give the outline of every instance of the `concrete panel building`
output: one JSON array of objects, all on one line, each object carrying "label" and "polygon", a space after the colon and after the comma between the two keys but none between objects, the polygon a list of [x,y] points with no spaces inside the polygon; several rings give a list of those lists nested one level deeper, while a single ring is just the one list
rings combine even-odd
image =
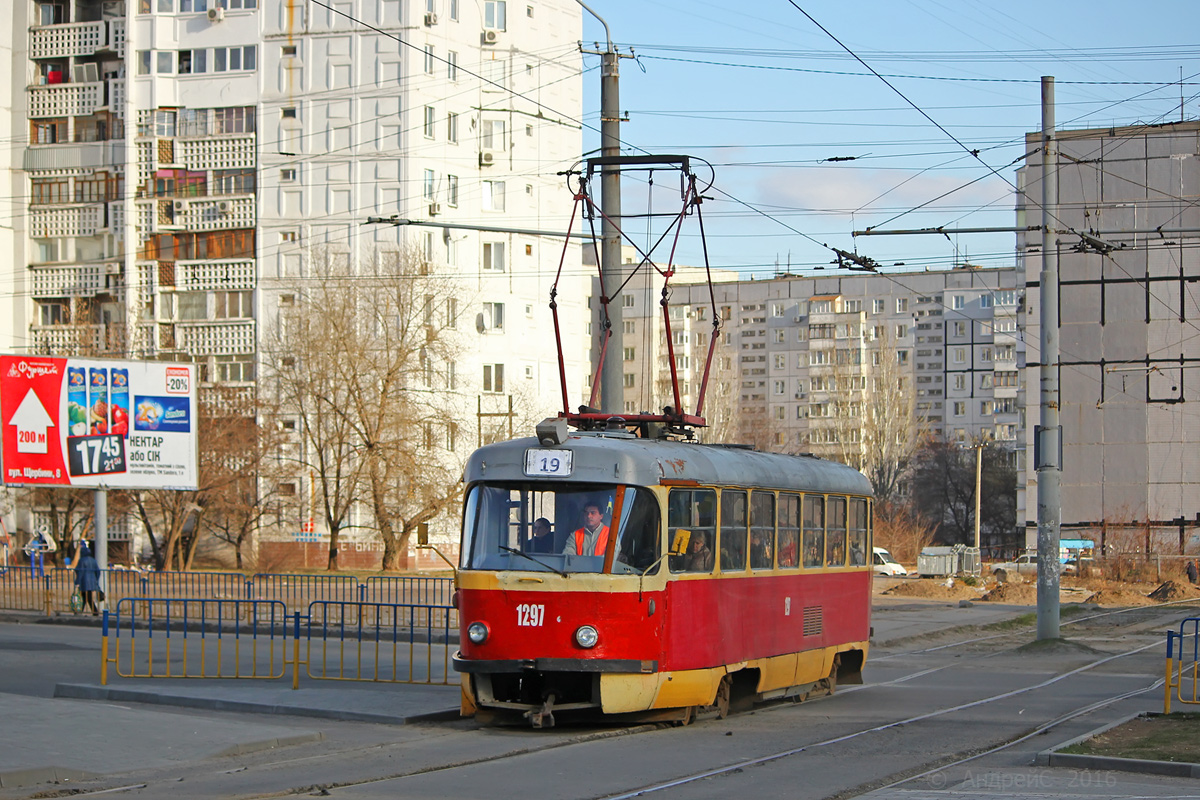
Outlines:
[{"label": "concrete panel building", "polygon": [[[1174,553],[1191,543],[1200,520],[1200,421],[1191,407],[1200,396],[1200,302],[1196,287],[1200,277],[1200,208],[1200,122],[1058,132],[1059,223],[1051,244],[1058,249],[1060,280],[1060,380],[1063,446],[1062,517],[1063,537],[1079,532],[1103,539],[1110,549]],[[1021,236],[1019,266],[1028,288],[1027,449],[1033,453],[1034,431],[1040,417],[1038,327],[1042,236],[1035,232]],[[1019,175],[1021,187],[1035,202],[1041,198],[1041,135],[1026,136],[1031,158]],[[1026,464],[1028,538],[1036,542],[1036,465],[1031,457]],[[1020,224],[1039,224],[1042,211],[1022,196],[1017,205]]]}]

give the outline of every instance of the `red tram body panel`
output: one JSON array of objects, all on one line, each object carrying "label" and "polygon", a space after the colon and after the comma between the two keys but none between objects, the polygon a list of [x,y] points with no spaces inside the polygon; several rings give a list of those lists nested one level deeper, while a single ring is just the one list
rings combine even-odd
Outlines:
[{"label": "red tram body panel", "polygon": [[856,678],[866,658],[870,633],[870,484],[854,469],[816,458],[760,453],[749,449],[640,438],[624,433],[573,433],[561,442],[516,440],[480,448],[467,463],[461,565],[456,577],[461,644],[453,665],[462,674],[463,712],[522,713],[536,725],[552,724],[554,712],[581,712],[687,719],[695,708],[713,707],[725,714],[732,698],[756,700],[833,688],[838,679]]}]

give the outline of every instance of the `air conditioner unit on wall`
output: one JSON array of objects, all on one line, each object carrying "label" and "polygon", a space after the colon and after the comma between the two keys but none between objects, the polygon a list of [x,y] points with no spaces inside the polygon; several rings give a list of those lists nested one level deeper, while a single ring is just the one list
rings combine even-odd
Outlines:
[{"label": "air conditioner unit on wall", "polygon": [[210,22],[221,22],[225,17],[225,9],[221,7],[212,7],[207,10],[207,15]]},{"label": "air conditioner unit on wall", "polygon": [[437,24],[438,18],[436,13],[426,13],[424,16],[424,24],[427,26],[432,26]]},{"label": "air conditioner unit on wall", "polygon": [[227,201],[222,201],[217,205],[218,211],[222,214],[228,214],[232,208],[231,204]]},{"label": "air conditioner unit on wall", "polygon": [[174,203],[174,210],[181,211],[186,210],[189,206],[188,202],[183,200],[175,200]]},{"label": "air conditioner unit on wall", "polygon": [[481,151],[479,158],[479,162],[481,166],[489,166],[495,163],[495,154],[491,151]]},{"label": "air conditioner unit on wall", "polygon": [[481,39],[483,44],[495,44],[498,40],[498,31],[495,29],[484,29]]},{"label": "air conditioner unit on wall", "polygon": [[440,203],[430,203],[428,208],[428,212],[430,216],[435,216],[441,213],[442,208]]}]

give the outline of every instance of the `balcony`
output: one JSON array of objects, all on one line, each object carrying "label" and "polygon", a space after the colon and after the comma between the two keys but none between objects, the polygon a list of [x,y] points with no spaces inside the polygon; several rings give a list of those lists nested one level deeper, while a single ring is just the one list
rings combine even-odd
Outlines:
[{"label": "balcony", "polygon": [[90,115],[104,105],[104,81],[81,83],[70,83],[28,87],[29,97],[29,117],[35,119]]},{"label": "balcony", "polygon": [[46,206],[35,206],[30,208],[30,236],[34,238],[53,238],[79,236],[93,236],[105,229],[104,211],[106,206],[100,202],[91,204],[70,204]]},{"label": "balcony", "polygon": [[30,59],[44,59],[91,56],[101,49],[107,48],[109,37],[108,25],[102,21],[96,21],[46,26],[33,28],[30,33]]},{"label": "balcony", "polygon": [[191,356],[246,354],[255,352],[255,320],[241,320],[239,321],[214,321],[178,322],[175,326],[175,346]]},{"label": "balcony", "polygon": [[195,171],[255,168],[256,161],[256,144],[254,136],[216,136],[197,139],[177,139],[175,145],[175,159],[189,170]]},{"label": "balcony", "polygon": [[113,168],[123,162],[124,141],[106,141],[102,142],[66,142],[58,144],[32,145],[25,150],[23,168],[28,171],[51,170],[69,170]]},{"label": "balcony", "polygon": [[62,356],[94,354],[103,349],[105,339],[103,325],[55,325],[45,326],[35,325],[30,328],[36,351]]},{"label": "balcony", "polygon": [[172,201],[174,224],[192,232],[256,227],[255,195],[231,195],[229,196],[182,198]]},{"label": "balcony", "polygon": [[91,296],[100,292],[104,287],[105,264],[93,264],[50,266],[30,266],[33,288],[33,297],[38,298],[77,296]]},{"label": "balcony", "polygon": [[255,267],[252,259],[205,261],[182,261],[176,262],[175,278],[177,287],[182,290],[231,290],[252,289],[255,284]]}]

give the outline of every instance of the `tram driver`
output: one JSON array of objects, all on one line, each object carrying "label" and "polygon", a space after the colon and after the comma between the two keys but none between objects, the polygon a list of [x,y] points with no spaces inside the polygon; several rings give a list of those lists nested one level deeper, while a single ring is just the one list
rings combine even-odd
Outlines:
[{"label": "tram driver", "polygon": [[603,556],[606,550],[609,534],[609,527],[603,524],[603,514],[598,503],[589,501],[584,506],[584,526],[574,531],[568,538],[563,553],[567,555],[578,555]]}]

